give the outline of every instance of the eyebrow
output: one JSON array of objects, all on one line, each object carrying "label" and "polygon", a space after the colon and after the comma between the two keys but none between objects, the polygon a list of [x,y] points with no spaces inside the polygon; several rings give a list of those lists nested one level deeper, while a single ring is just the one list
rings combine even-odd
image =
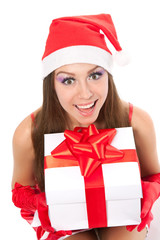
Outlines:
[{"label": "eyebrow", "polygon": [[[56,76],[63,73],[63,74],[67,74],[70,75],[75,76],[76,74],[69,72],[61,71],[57,73]],[[96,68],[101,67],[97,65],[97,66],[87,72],[88,75],[90,73],[93,72]]]}]

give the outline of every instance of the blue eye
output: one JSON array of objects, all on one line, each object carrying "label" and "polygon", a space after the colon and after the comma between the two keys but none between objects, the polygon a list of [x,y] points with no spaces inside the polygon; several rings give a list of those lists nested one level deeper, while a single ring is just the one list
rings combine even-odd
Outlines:
[{"label": "blue eye", "polygon": [[68,85],[70,85],[74,83],[75,79],[73,78],[67,78],[63,79],[62,83]]},{"label": "blue eye", "polygon": [[103,74],[100,72],[94,72],[90,74],[89,77],[90,79],[94,80],[98,80]]}]

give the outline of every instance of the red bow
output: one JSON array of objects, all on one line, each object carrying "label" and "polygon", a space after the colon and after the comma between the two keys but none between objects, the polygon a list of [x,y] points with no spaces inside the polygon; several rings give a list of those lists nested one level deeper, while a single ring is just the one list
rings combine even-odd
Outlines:
[{"label": "red bow", "polygon": [[[52,167],[69,166],[75,166],[79,165],[81,170],[81,174],[84,176],[88,176],[92,174],[97,168],[97,167],[103,163],[107,163],[117,161],[123,158],[124,153],[121,151],[110,145],[113,139],[116,134],[116,129],[104,129],[99,132],[93,124],[86,128],[75,128],[74,131],[65,130],[64,135],[66,139],[57,147],[50,153],[55,161],[52,162]],[[58,162],[55,160],[59,160]],[[48,165],[47,163],[44,165]]]},{"label": "red bow", "polygon": [[[87,128],[76,128],[73,133],[73,131],[67,130],[64,133],[64,134],[66,138],[66,142],[69,149],[72,154],[78,162],[81,170],[82,175],[87,177],[91,175],[102,163],[106,163],[111,160],[114,161],[114,160],[118,160],[123,158],[123,152],[117,149],[110,145],[113,139],[116,134],[116,129],[108,129],[102,130],[100,134],[99,132],[94,125],[91,125]],[[54,150],[51,155],[54,156]],[[77,131],[81,130],[81,132]]]}]

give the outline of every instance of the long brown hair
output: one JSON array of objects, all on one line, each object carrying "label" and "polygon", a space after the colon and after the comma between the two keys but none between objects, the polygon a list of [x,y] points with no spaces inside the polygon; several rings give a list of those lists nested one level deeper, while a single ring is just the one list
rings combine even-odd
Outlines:
[{"label": "long brown hair", "polygon": [[[55,91],[53,77],[54,73],[50,73],[43,81],[43,102],[42,107],[35,117],[35,122],[32,126],[32,139],[35,152],[35,177],[38,184],[41,190],[44,191],[44,134],[49,133],[54,133],[63,132],[67,128],[69,128],[69,122],[67,122],[67,117],[65,111],[60,104]],[[128,115],[128,112],[123,105],[120,99],[118,94],[111,74],[109,74],[109,89],[107,98],[101,109],[98,117],[97,122],[105,128],[125,127],[130,126]]]}]

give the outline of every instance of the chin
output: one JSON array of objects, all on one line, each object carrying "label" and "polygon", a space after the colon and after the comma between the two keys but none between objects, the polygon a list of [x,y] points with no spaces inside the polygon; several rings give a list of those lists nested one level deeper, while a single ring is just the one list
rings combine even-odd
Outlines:
[{"label": "chin", "polygon": [[82,127],[88,127],[90,125],[95,123],[96,119],[94,120],[87,120],[79,122],[79,125]]},{"label": "chin", "polygon": [[88,118],[90,117],[87,118],[83,117],[78,117],[72,118],[72,124],[73,128],[78,127],[87,127],[92,124],[96,124],[95,123],[97,119],[97,116],[91,116],[93,117]]}]

